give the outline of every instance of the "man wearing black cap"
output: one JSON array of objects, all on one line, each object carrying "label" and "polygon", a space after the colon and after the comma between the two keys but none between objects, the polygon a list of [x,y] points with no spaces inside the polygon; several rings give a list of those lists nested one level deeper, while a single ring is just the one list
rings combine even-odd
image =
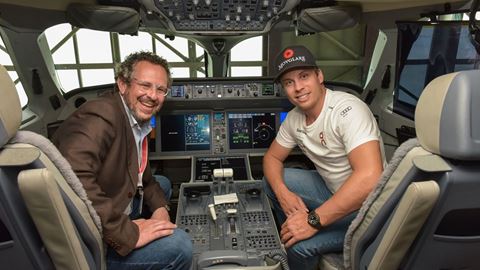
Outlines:
[{"label": "man wearing black cap", "polygon": [[[295,105],[282,124],[276,138],[265,155],[263,161],[266,193],[272,201],[275,212],[281,225],[281,239],[287,249],[290,269],[316,269],[319,255],[324,253],[342,250],[345,233],[357,210],[376,184],[382,172],[385,162],[382,143],[379,130],[374,117],[366,104],[354,96],[344,92],[336,92],[325,88],[323,75],[310,51],[302,46],[292,46],[284,49],[275,59],[276,82],[280,83],[291,103]],[[288,168],[284,168],[283,162],[295,146],[299,147],[303,152],[315,165],[316,171]]]}]

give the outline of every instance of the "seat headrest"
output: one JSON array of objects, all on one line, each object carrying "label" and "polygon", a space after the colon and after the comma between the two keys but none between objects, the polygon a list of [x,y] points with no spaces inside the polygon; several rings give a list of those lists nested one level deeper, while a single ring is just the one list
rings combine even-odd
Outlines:
[{"label": "seat headrest", "polygon": [[0,147],[4,146],[16,133],[21,123],[22,117],[22,112],[21,105],[17,91],[15,86],[6,69],[1,64],[0,67],[0,125]]},{"label": "seat headrest", "polygon": [[480,160],[480,70],[469,70],[443,75],[438,77],[431,81],[425,88],[418,101],[415,113],[415,124],[418,140],[422,147],[431,152],[446,157],[461,160]]}]

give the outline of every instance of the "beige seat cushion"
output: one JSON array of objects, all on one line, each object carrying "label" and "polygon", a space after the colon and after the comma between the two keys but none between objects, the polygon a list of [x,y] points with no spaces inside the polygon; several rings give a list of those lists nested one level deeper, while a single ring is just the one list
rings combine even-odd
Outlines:
[{"label": "beige seat cushion", "polygon": [[84,269],[86,270],[90,268],[86,260],[72,220],[64,203],[57,184],[53,176],[45,167],[41,169],[33,169],[21,171],[18,177],[18,185],[28,210],[34,222],[54,264],[57,269]]},{"label": "beige seat cushion", "polygon": [[431,180],[432,181],[416,182],[411,183],[402,197],[387,229],[368,267],[369,270],[396,270],[408,249],[422,227],[430,212],[437,200],[441,189],[435,181]]}]

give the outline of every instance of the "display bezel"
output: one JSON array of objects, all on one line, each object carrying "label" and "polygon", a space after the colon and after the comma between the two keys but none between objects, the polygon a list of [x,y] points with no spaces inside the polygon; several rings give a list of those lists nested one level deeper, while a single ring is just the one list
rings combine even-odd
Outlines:
[{"label": "display bezel", "polygon": [[[280,114],[283,110],[275,109],[266,109],[254,110],[250,109],[248,110],[228,110],[224,113],[226,113],[226,118],[227,140],[227,146],[230,153],[248,153],[265,152],[269,147],[271,143],[274,140],[279,128],[280,122]],[[265,113],[270,113],[274,114],[273,131],[270,143],[266,145],[259,147],[254,147],[253,143],[254,138],[252,133],[252,147],[236,148],[232,147],[232,136],[233,136],[231,124],[231,120],[230,116],[233,114],[256,114]],[[251,128],[254,129],[253,125]]]},{"label": "display bezel", "polygon": [[[212,112],[209,110],[205,110],[187,111],[181,110],[183,111],[174,111],[162,113],[158,113],[156,121],[157,122],[156,133],[157,131],[156,138],[157,142],[156,147],[157,147],[156,152],[165,155],[179,155],[206,154],[211,153],[212,149]],[[164,127],[165,123],[164,122],[165,117],[177,117],[181,116],[185,117],[187,115],[204,115],[208,116],[208,138],[209,142],[208,145],[208,149],[189,149],[187,143],[185,142],[182,149],[174,150],[166,150],[164,145],[168,145],[168,139],[162,138],[167,127]],[[183,140],[186,140],[186,132],[184,128]]]}]

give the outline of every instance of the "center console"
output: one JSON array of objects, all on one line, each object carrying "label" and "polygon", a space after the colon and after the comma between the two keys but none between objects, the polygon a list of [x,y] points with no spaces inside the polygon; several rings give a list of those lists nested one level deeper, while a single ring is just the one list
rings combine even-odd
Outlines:
[{"label": "center console", "polygon": [[262,182],[254,180],[234,181],[233,176],[233,170],[228,168],[214,169],[212,182],[205,182],[183,183],[180,188],[176,220],[177,226],[190,234],[194,248],[194,257],[191,270],[210,269],[261,269],[288,269],[285,251],[282,247],[273,216],[268,200],[262,189]]},{"label": "center console", "polygon": [[234,180],[245,180],[252,179],[249,161],[246,155],[237,155],[233,156],[201,156],[193,158],[192,170],[194,171],[194,181],[213,181],[213,170],[220,168],[232,168],[234,177],[233,175]]}]

